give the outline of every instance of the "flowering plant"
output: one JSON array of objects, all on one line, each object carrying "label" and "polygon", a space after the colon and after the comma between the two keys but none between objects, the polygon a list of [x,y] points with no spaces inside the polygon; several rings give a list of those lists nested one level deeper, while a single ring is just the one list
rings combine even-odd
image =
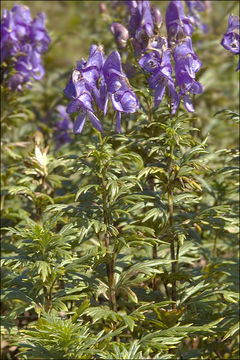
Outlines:
[{"label": "flowering plant", "polygon": [[231,2],[185,1],[153,2],[137,0],[133,1],[78,2],[29,2],[29,7],[5,2],[1,22],[2,43],[1,82],[2,113],[1,122],[2,139],[1,175],[2,287],[2,314],[1,331],[3,359],[233,359],[238,357],[238,261],[237,257],[239,204],[236,188],[239,180],[238,163],[238,75],[233,64],[239,51],[239,20],[235,13],[238,2]]}]

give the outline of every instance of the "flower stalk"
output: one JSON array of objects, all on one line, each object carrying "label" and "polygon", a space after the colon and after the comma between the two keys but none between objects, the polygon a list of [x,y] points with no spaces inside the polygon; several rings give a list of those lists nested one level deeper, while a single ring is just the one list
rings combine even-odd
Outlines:
[{"label": "flower stalk", "polygon": [[[169,169],[169,175],[168,194],[168,198],[169,218],[169,222],[171,234],[170,245],[170,251],[172,263],[172,268],[171,270],[173,279],[172,280],[172,300],[175,301],[177,300],[176,289],[176,281],[174,278],[174,276],[177,270],[177,265],[175,253],[175,238],[173,230],[174,225],[173,214],[173,189],[171,180],[172,166],[173,150],[174,152],[173,144],[171,144],[170,147]],[[174,302],[172,305],[172,309],[176,309],[176,305]]]}]

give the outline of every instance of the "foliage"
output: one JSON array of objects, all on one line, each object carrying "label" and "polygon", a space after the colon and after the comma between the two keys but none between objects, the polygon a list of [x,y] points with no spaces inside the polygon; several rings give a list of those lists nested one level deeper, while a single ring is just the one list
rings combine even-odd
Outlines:
[{"label": "foliage", "polygon": [[[43,55],[45,74],[43,79],[22,92],[11,92],[3,82],[1,88],[3,104],[2,111],[2,159],[1,174],[2,252],[1,263],[2,293],[1,328],[2,359],[237,359],[239,343],[238,300],[239,277],[238,244],[238,220],[239,208],[237,190],[239,180],[237,139],[237,127],[239,123],[237,88],[238,84],[235,60],[220,45],[230,11],[238,12],[236,2],[212,2],[212,11],[205,16],[210,30],[207,35],[196,29],[193,36],[194,45],[203,66],[196,78],[203,84],[204,93],[193,97],[195,112],[189,114],[182,104],[175,115],[171,115],[168,95],[157,108],[153,108],[153,95],[148,85],[148,75],[138,66],[131,43],[119,50],[123,63],[132,62],[136,75],[128,80],[142,105],[137,113],[122,115],[122,134],[116,133],[112,109],[102,120],[105,131],[102,135],[87,122],[81,134],[71,134],[72,140],[56,149],[55,138],[58,117],[56,106],[60,104],[68,105],[63,92],[76,61],[86,56],[91,43],[103,44],[106,54],[117,49],[108,27],[113,21],[124,23],[126,8],[117,2],[105,2],[107,11],[99,13],[99,2],[29,2],[31,12],[45,11],[48,19],[47,25],[52,41],[48,52]],[[154,1],[164,15],[167,4]],[[13,2],[3,2],[3,7],[11,9]]]}]

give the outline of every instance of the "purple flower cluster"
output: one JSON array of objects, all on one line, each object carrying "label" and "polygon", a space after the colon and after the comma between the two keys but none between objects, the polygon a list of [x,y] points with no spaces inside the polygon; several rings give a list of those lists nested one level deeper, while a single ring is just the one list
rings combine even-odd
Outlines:
[{"label": "purple flower cluster", "polygon": [[121,113],[132,113],[137,111],[139,107],[138,99],[132,90],[126,76],[122,70],[121,59],[119,54],[116,50],[110,54],[106,60],[105,60],[101,46],[93,45],[92,44],[87,62],[83,60],[77,63],[77,67],[74,70],[64,91],[64,94],[73,101],[67,106],[67,113],[73,113],[78,111],[78,115],[73,127],[74,133],[81,133],[87,117],[95,128],[102,133],[103,129],[101,122],[94,113],[94,109],[93,104],[103,111],[104,116],[106,114],[109,96],[111,98],[112,104],[117,116],[117,131],[120,132],[121,124]]},{"label": "purple flower cluster", "polygon": [[32,78],[37,80],[41,79],[44,74],[44,71],[41,60],[41,54],[47,50],[50,40],[45,28],[45,14],[43,13],[38,14],[33,20],[31,17],[30,9],[26,6],[16,4],[11,11],[4,9],[3,12],[3,16],[1,20],[1,62],[6,61],[14,65],[15,73],[9,80],[9,87],[13,90],[21,90],[23,84],[28,82]]},{"label": "purple flower cluster", "polygon": [[205,24],[201,23],[199,12],[202,12],[206,10],[206,5],[201,1],[197,0],[193,0],[189,1],[185,0],[185,2],[187,5],[189,11],[188,16],[188,17],[194,26],[199,28],[202,32],[207,33],[208,31],[208,26]]},{"label": "purple flower cluster", "polygon": [[151,8],[149,1],[137,0],[139,1],[126,1],[130,12],[130,19],[128,28],[130,36],[132,40],[136,55],[140,55],[143,49],[145,49],[148,44],[149,39],[154,35],[155,29],[160,27],[162,19],[160,11],[155,9],[156,8]]},{"label": "purple flower cluster", "polygon": [[182,1],[177,1],[171,0],[166,11],[165,18],[169,43],[172,44],[186,37],[187,36],[191,36],[193,31],[193,27],[190,20],[186,15],[185,17]]},{"label": "purple flower cluster", "polygon": [[184,104],[186,108],[189,112],[194,112],[194,109],[189,97],[189,94],[200,94],[203,90],[201,84],[195,80],[195,75],[199,70],[202,64],[198,57],[194,52],[192,46],[192,42],[190,37],[187,37],[177,45],[174,50],[173,55],[175,62],[175,72],[177,85],[179,86],[180,90],[179,94],[180,98],[183,98]]},{"label": "purple flower cluster", "polygon": [[200,94],[203,90],[201,84],[195,80],[196,74],[200,69],[202,64],[198,57],[193,50],[191,36],[193,29],[189,19],[185,16],[182,1],[177,1],[171,0],[166,12],[166,24],[168,35],[170,45],[172,49],[173,56],[175,63],[175,69],[176,83],[179,87],[179,100],[183,99],[186,109],[190,112],[194,112],[194,109],[189,97],[190,94]]},{"label": "purple flower cluster", "polygon": [[149,80],[150,89],[151,88],[155,90],[154,102],[154,106],[157,107],[161,102],[166,88],[166,86],[171,96],[172,104],[172,114],[175,113],[179,103],[177,91],[176,91],[172,77],[171,53],[167,46],[167,42],[166,38],[160,37],[153,41],[151,45],[151,49],[142,56],[139,61],[140,66],[147,72],[151,73]]},{"label": "purple flower cluster", "polygon": [[[172,114],[175,113],[182,98],[186,109],[190,112],[194,111],[188,94],[198,94],[202,92],[202,87],[200,83],[195,80],[195,74],[201,68],[201,63],[197,56],[193,51],[192,44],[191,35],[193,31],[193,27],[189,18],[185,16],[182,1],[175,1],[171,0],[166,12],[166,24],[168,39],[159,35],[151,38],[146,48],[142,50],[142,56],[139,61],[139,64],[146,72],[151,74],[149,81],[149,85],[151,89],[155,90],[154,99],[154,104],[156,108],[161,103],[166,87],[171,98]],[[175,63],[175,73],[176,83],[172,77],[172,73],[171,54]],[[180,92],[177,92],[176,86],[178,86]]]},{"label": "purple flower cluster", "polygon": [[[233,16],[235,15],[230,14],[228,23],[228,27],[226,32],[221,42],[221,45],[235,55],[239,55],[239,33],[240,21],[238,16]],[[235,71],[239,70],[240,66],[240,60],[237,67]]]}]

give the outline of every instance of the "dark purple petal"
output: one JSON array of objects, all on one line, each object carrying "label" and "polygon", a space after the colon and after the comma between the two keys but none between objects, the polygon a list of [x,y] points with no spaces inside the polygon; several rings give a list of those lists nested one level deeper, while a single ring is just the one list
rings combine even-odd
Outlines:
[{"label": "dark purple petal", "polygon": [[171,0],[166,11],[166,13],[165,17],[168,36],[170,39],[175,38],[179,35],[181,36],[179,37],[187,36],[191,36],[193,29],[189,19],[185,16],[182,1],[177,1]]},{"label": "dark purple petal", "polygon": [[111,53],[106,60],[103,67],[103,72],[105,80],[105,81],[109,81],[112,75],[113,74],[117,75],[124,76],[123,74],[121,62],[121,58],[118,52],[119,51],[115,51]]},{"label": "dark purple petal", "polygon": [[147,72],[149,72],[154,73],[154,72],[159,70],[161,62],[161,60],[158,55],[157,52],[149,52],[142,56],[139,61],[139,65]]},{"label": "dark purple petal", "polygon": [[237,72],[240,68],[240,60],[239,60],[236,70]]},{"label": "dark purple petal", "polygon": [[87,112],[85,109],[82,109],[79,113],[76,120],[74,124],[73,131],[75,133],[81,133],[85,123]]},{"label": "dark purple petal", "polygon": [[107,112],[107,107],[109,99],[110,94],[108,93],[107,93],[104,105],[104,110],[103,108],[104,116],[105,116]]},{"label": "dark purple petal", "polygon": [[160,11],[156,5],[153,5],[151,8],[151,12],[154,25],[157,29],[160,29],[162,25],[162,16]]},{"label": "dark purple petal", "polygon": [[115,38],[115,40],[118,46],[121,48],[125,47],[129,38],[129,33],[127,29],[121,24],[116,22],[113,22],[110,26],[110,30],[114,36]]},{"label": "dark purple petal", "polygon": [[117,112],[116,116],[117,124],[117,132],[120,133],[121,133],[121,112]]},{"label": "dark purple petal", "polygon": [[166,85],[164,81],[163,81],[157,85],[155,89],[154,101],[154,105],[155,107],[159,106],[162,100],[163,96],[165,92]]},{"label": "dark purple petal", "polygon": [[98,131],[103,132],[103,128],[101,123],[97,117],[92,113],[94,112],[88,111],[87,113],[88,117],[92,124]]},{"label": "dark purple petal", "polygon": [[189,98],[189,96],[185,95],[183,97],[184,104],[188,112],[194,112],[194,109],[192,104]]},{"label": "dark purple petal", "polygon": [[230,51],[234,54],[239,54],[239,31],[240,21],[238,16],[233,16],[235,15],[230,14],[228,24],[228,28],[221,42],[221,45],[226,49]]},{"label": "dark purple petal", "polygon": [[82,105],[79,101],[80,100],[76,99],[74,100],[70,103],[68,104],[66,112],[70,114],[75,112],[79,110],[80,109]]},{"label": "dark purple petal", "polygon": [[117,94],[119,93],[113,93],[115,94],[111,94],[111,99],[114,110],[121,112],[123,112],[123,107],[121,101],[122,95]]}]

